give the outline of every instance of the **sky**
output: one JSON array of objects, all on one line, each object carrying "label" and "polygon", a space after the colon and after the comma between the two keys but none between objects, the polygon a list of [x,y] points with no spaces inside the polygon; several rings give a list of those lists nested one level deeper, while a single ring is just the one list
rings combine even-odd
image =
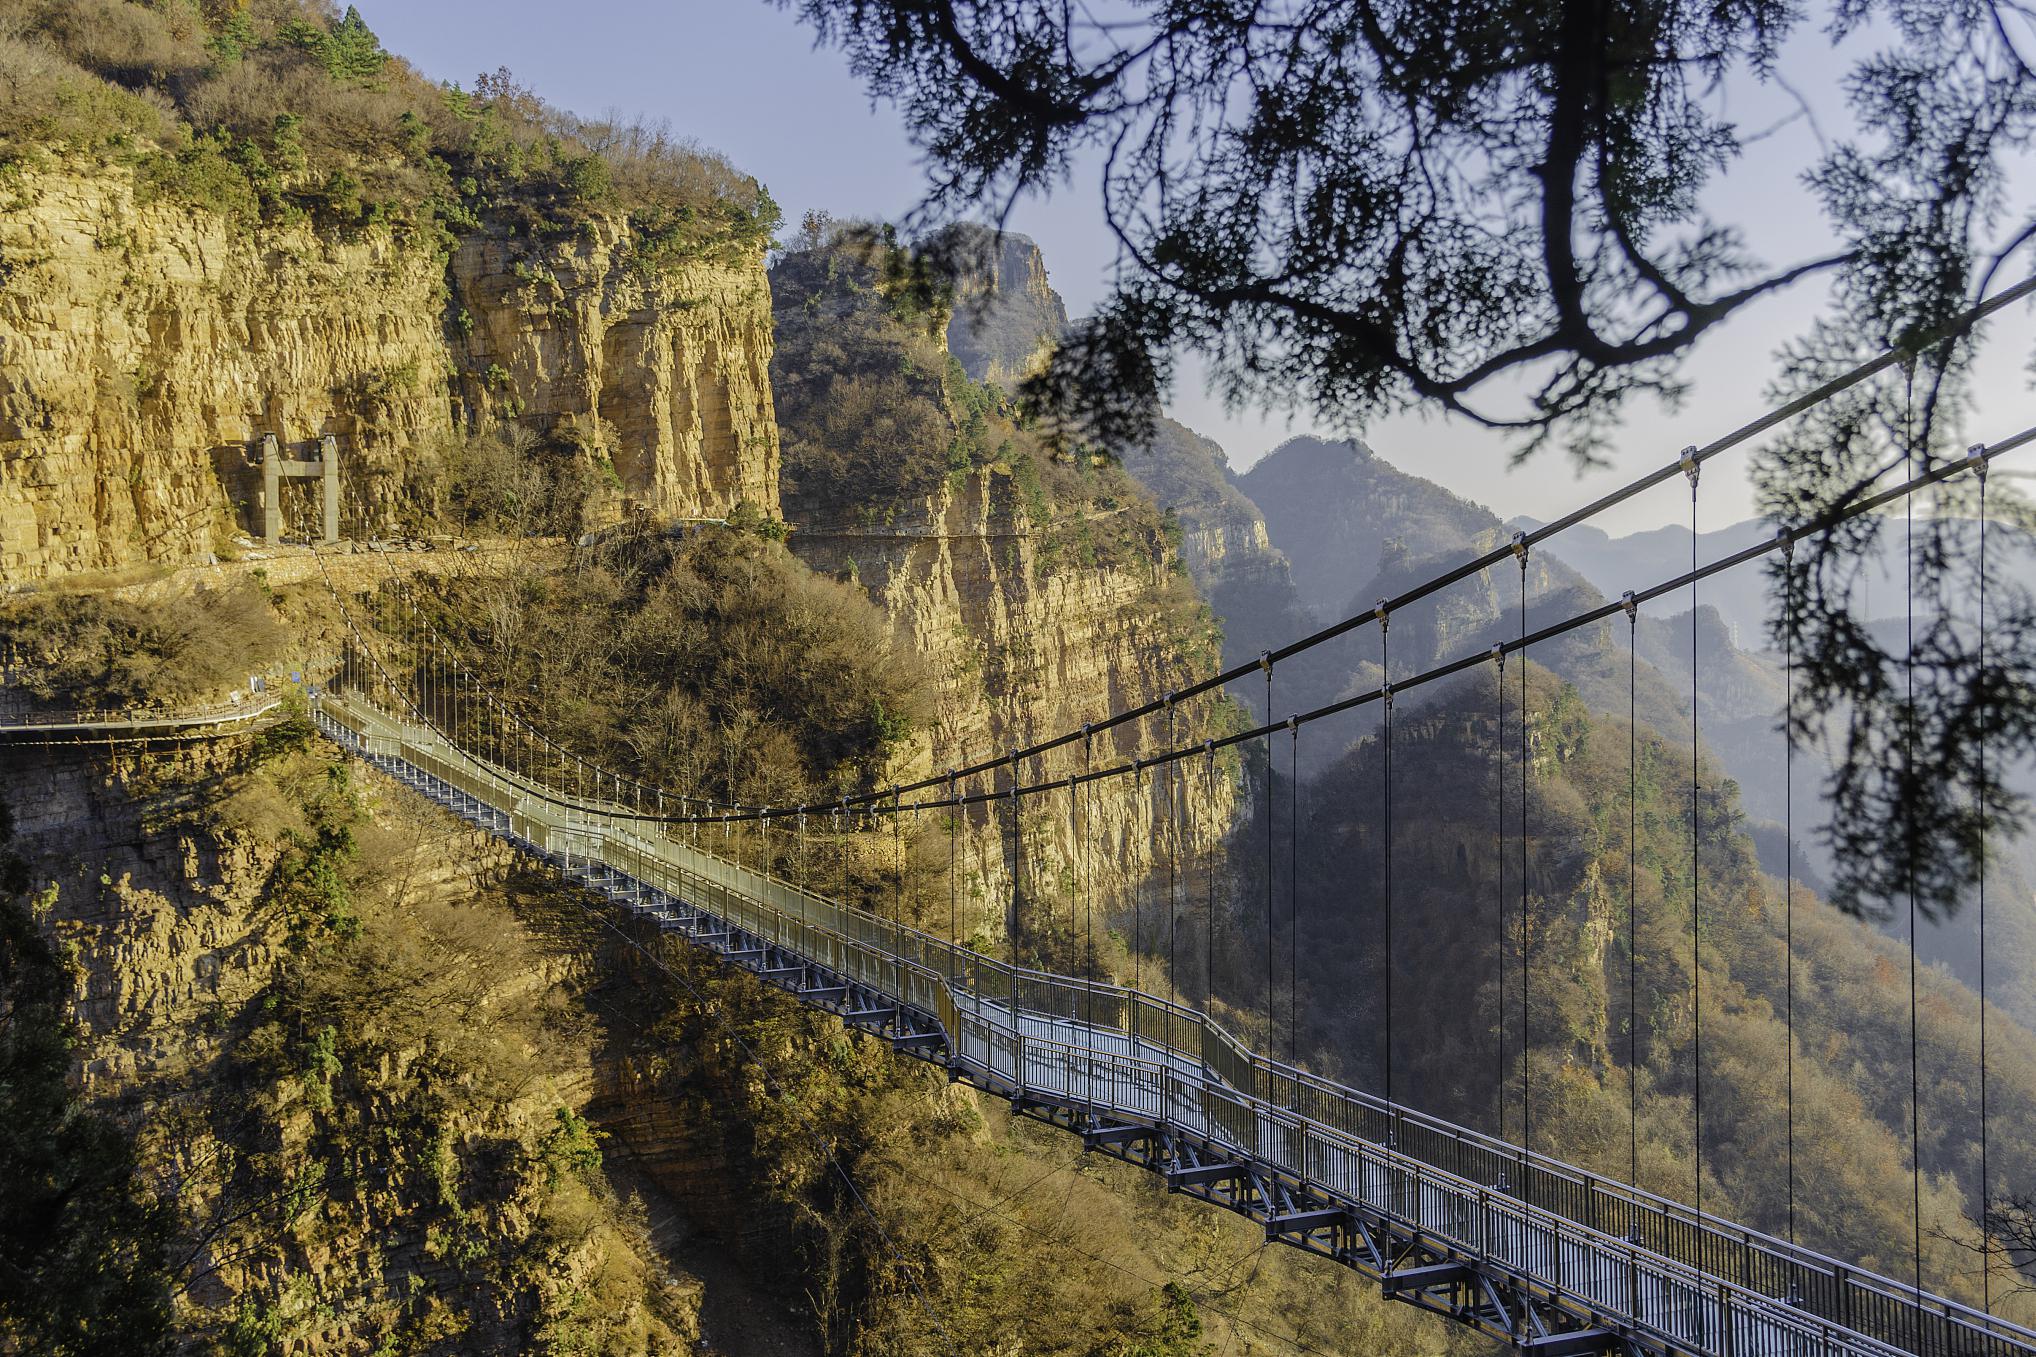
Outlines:
[{"label": "sky", "polygon": [[[668,121],[674,131],[720,152],[771,188],[791,228],[812,208],[845,217],[897,220],[915,205],[924,189],[923,168],[894,109],[873,104],[837,51],[815,49],[810,30],[765,0],[423,0],[354,0],[385,45],[433,78],[471,84],[475,74],[505,66],[548,101],[586,115],[616,114]],[[1388,418],[1362,430],[1324,421],[1307,411],[1228,410],[1189,366],[1169,399],[1170,414],[1220,442],[1240,470],[1293,434],[1360,435],[1383,457],[1509,517],[1553,518],[1763,412],[1776,346],[1804,329],[1823,301],[1820,290],[1807,288],[1755,304],[1698,345],[1685,371],[1695,388],[1679,414],[1639,405],[1630,412],[1609,468],[1579,477],[1554,450],[1514,468],[1505,439],[1456,419]],[[1729,111],[1747,130],[1774,128],[1706,205],[1723,218],[1745,222],[1754,252],[1776,265],[1813,257],[1830,248],[1816,206],[1797,178],[1818,153],[1818,136],[1843,129],[1843,111],[1834,92],[1841,61],[1811,32],[1784,54],[1784,68],[1818,117],[1813,125],[1779,88],[1728,88]],[[1040,243],[1054,285],[1077,317],[1106,295],[1114,252],[1104,230],[1094,181],[1080,176],[1047,199],[1022,203],[1011,224]],[[2025,305],[1997,324],[1984,353],[1974,437],[1995,438],[2036,423],[2027,363],[2036,346],[2036,308]],[[1731,454],[1705,471],[1705,527],[1721,525],[1753,513],[1746,454]],[[1687,494],[1669,484],[1597,520],[1614,534],[1687,520]]]}]

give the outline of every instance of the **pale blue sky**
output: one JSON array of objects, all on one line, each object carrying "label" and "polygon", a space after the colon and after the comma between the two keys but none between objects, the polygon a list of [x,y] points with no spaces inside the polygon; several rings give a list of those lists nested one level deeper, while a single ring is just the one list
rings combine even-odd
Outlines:
[{"label": "pale blue sky", "polygon": [[[893,110],[874,109],[837,52],[819,50],[790,14],[756,0],[354,0],[386,45],[434,78],[470,83],[477,73],[504,66],[550,101],[585,114],[617,113],[668,120],[675,131],[721,151],[769,186],[793,225],[808,208],[849,216],[896,219],[915,203],[922,189],[921,169]],[[1688,369],[1697,389],[1681,414],[1636,409],[1612,469],[1579,479],[1557,455],[1547,454],[1519,470],[1509,469],[1503,441],[1458,421],[1389,420],[1362,432],[1382,456],[1506,514],[1552,518],[1638,471],[1669,461],[1684,443],[1702,443],[1760,412],[1775,345],[1801,329],[1820,301],[1808,291],[1753,307],[1698,349]],[[1766,139],[1714,198],[1715,211],[1746,223],[1754,249],[1772,262],[1791,262],[1826,249],[1815,206],[1794,180],[1818,144],[1807,120],[1799,119]],[[1041,242],[1055,285],[1078,315],[1105,290],[1112,254],[1101,225],[1094,184],[1079,179],[1048,201],[1022,204],[1013,225]],[[1191,377],[1173,394],[1172,413],[1224,444],[1234,466],[1246,466],[1292,432],[1348,433],[1306,416],[1227,411]],[[1975,437],[1999,436],[2036,421],[2025,369],[2036,327],[2026,307],[1992,338]],[[1818,36],[1809,34],[1784,64],[1831,134],[1842,126],[1842,112],[1831,92],[1836,66]],[[1705,474],[1705,521],[1718,525],[1751,511],[1742,458]],[[1672,485],[1604,520],[1613,532],[1684,519],[1687,495]],[[1734,88],[1732,113],[1748,130],[1768,126],[1794,107],[1779,89]]]}]

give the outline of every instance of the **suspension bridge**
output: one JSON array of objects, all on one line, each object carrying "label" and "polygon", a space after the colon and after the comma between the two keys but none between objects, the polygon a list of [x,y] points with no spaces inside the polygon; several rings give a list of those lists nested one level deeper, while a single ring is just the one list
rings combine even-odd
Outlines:
[{"label": "suspension bridge", "polygon": [[[674,793],[581,758],[523,717],[412,609],[408,634],[385,635],[327,575],[349,633],[336,674],[311,700],[316,727],[356,757],[609,900],[655,932],[703,949],[892,1046],[1164,1180],[1168,1188],[1257,1220],[1267,1238],[1335,1261],[1377,1281],[1386,1294],[1547,1357],[1613,1353],[1715,1357],[2036,1357],[2036,1332],[1924,1289],[1918,1282],[1902,1282],[1393,1101],[1257,1052],[1198,1009],[1140,988],[1017,964],[795,884],[703,845],[702,828],[805,826],[808,816],[902,817],[923,811],[1008,810],[1043,801],[1081,838],[1083,794],[1097,783],[1166,767],[1213,769],[1223,749],[1272,739],[1350,710],[1376,705],[1389,742],[1395,696],[1519,657],[1557,637],[1619,617],[1767,556],[1789,559],[1796,544],[1962,476],[1984,483],[1993,460],[2036,442],[2036,428],[1976,447],[1736,553],[1534,630],[1497,644],[1374,687],[1281,719],[1272,711],[1272,676],[1279,663],[1370,624],[1384,641],[1391,617],[1461,581],[1518,562],[1541,543],[1652,486],[1687,477],[1694,516],[1700,467],[1714,457],[1901,360],[1892,352],[1564,518],[1481,554],[1375,607],[1246,664],[1032,745],[906,784],[823,803],[773,808]],[[1158,716],[1263,672],[1268,693],[1263,724],[1095,767],[1098,736]],[[1080,769],[1048,775],[1046,755],[1080,750]],[[1987,303],[1985,312],[2036,290],[2035,279]]]}]

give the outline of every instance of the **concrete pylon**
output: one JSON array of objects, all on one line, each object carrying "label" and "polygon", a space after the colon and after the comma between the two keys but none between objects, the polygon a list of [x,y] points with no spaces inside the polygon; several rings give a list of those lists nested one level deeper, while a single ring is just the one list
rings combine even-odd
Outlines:
[{"label": "concrete pylon", "polygon": [[336,436],[329,434],[320,437],[320,454],[317,460],[286,459],[282,456],[278,436],[268,432],[262,439],[262,486],[261,505],[263,538],[267,545],[274,546],[280,543],[282,528],[281,484],[284,479],[317,479],[321,482],[322,542],[329,545],[339,541],[340,475],[339,458]]},{"label": "concrete pylon", "polygon": [[271,433],[263,435],[262,466],[262,489],[261,502],[263,537],[266,545],[275,546],[280,540],[282,519],[280,497],[282,470],[279,443],[276,435]]},{"label": "concrete pylon", "polygon": [[339,461],[336,437],[329,433],[322,436],[320,441],[322,470],[323,544],[330,545],[339,542],[339,514],[340,496]]}]

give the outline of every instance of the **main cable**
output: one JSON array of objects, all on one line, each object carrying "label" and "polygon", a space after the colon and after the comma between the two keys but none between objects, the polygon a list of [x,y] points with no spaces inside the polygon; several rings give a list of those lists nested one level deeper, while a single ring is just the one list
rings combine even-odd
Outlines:
[{"label": "main cable", "polygon": [[[1907,348],[1892,347],[1699,448],[1688,449],[1683,458],[1637,478],[1565,516],[1515,537],[1532,548],[1674,477],[1692,456],[1697,464],[1707,462],[1902,361],[1904,357],[1965,336],[1980,321],[2036,291],[2034,275],[1955,316],[1934,333],[1911,339]],[[1253,669],[1288,659],[1364,626],[1375,614],[1363,611],[1272,651],[1262,652],[1258,661],[1238,665],[1173,692],[1174,699],[1183,700],[1214,691],[1249,675]],[[1464,562],[1413,587],[1388,602],[1396,611],[1482,572],[1505,559],[1511,547],[1501,547]],[[1073,743],[1085,728],[1101,731],[1141,719],[1161,709],[1156,698],[1020,750],[1027,759]],[[992,759],[963,768],[965,774],[992,770],[1002,759]],[[907,793],[936,787],[938,777],[903,785]]]},{"label": "main cable", "polygon": [[[1947,463],[1868,497],[1830,508],[1804,523],[1767,540],[1713,560],[1696,569],[1635,592],[1635,599],[1643,604],[1688,589],[1691,585],[1778,550],[1785,540],[1799,542],[1895,502],[1938,482],[2036,442],[2036,426],[1981,447],[1973,458]],[[1589,608],[1536,630],[1524,638],[1497,643],[1492,649],[1509,653],[1545,643],[1616,615],[1622,605],[1616,601]],[[671,816],[610,810],[602,812],[614,820],[694,824],[735,824],[760,818],[760,812]],[[1131,761],[1083,774],[1085,782],[1113,778],[1202,752],[1199,744],[1137,757]],[[1491,657],[1490,650],[1443,663],[1399,682],[1398,690],[1422,687],[1464,673]],[[1290,717],[1305,724],[1333,717],[1383,698],[1375,687]],[[982,804],[1005,797],[1005,792],[993,792],[907,803],[904,808],[914,810],[954,804]],[[874,803],[865,795],[814,804],[812,810],[855,806],[870,814],[888,813],[880,802],[891,794],[887,788]],[[1269,724],[1232,732],[1213,741],[1220,749],[1261,739],[1279,727]],[[574,804],[534,785],[520,788],[535,799],[563,807]],[[902,785],[903,792],[937,784],[945,777]],[[1030,795],[1059,782],[1023,786],[1020,793]]]}]

